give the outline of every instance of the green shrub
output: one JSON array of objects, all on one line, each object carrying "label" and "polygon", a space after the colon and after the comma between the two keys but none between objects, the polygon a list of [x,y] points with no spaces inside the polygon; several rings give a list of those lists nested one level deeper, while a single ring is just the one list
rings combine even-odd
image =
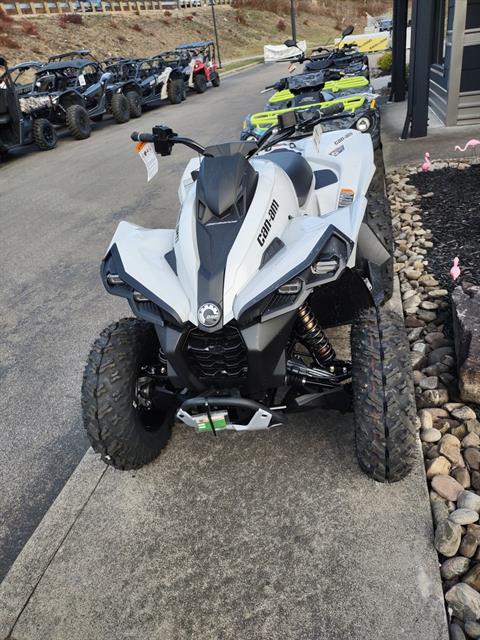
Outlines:
[{"label": "green shrub", "polygon": [[392,51],[387,51],[379,58],[377,63],[379,68],[383,74],[387,74],[391,72],[392,68]]}]

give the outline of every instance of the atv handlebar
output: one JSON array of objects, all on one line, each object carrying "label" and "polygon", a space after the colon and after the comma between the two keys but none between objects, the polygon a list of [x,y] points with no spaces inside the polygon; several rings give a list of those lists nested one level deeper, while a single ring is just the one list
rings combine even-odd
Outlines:
[{"label": "atv handlebar", "polygon": [[154,143],[155,139],[153,135],[154,134],[133,132],[131,135],[131,139],[136,142],[149,142]]},{"label": "atv handlebar", "polygon": [[179,136],[168,127],[164,126],[154,126],[151,133],[142,133],[134,132],[130,135],[132,140],[138,142],[148,142],[154,144],[156,153],[164,156],[171,155],[173,144],[182,144],[192,149],[202,155],[211,155],[205,153],[205,149],[206,148],[189,138],[184,138]]}]

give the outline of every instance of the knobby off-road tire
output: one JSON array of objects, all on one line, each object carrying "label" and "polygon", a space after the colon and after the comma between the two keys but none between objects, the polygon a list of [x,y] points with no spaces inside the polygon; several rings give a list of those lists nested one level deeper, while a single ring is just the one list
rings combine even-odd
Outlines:
[{"label": "knobby off-road tire", "polygon": [[388,252],[391,255],[382,268],[382,280],[384,292],[384,301],[389,300],[393,294],[394,261],[393,256],[394,250],[393,227],[390,206],[387,196],[379,193],[372,193],[367,196],[368,200],[365,217],[366,222]]},{"label": "knobby off-road tire", "polygon": [[71,134],[75,139],[80,140],[88,138],[91,133],[91,124],[89,116],[85,108],[80,105],[71,105],[66,110],[66,124]]},{"label": "knobby off-road tire", "polygon": [[211,82],[213,87],[219,87],[220,85],[220,77],[218,73],[219,72],[215,72],[211,74]]},{"label": "knobby off-road tire", "polygon": [[128,102],[130,113],[131,118],[139,118],[142,114],[142,110],[141,99],[139,95],[136,91],[130,91],[126,93],[126,98]]},{"label": "knobby off-road tire", "polygon": [[194,87],[197,93],[203,93],[206,91],[207,87],[207,81],[205,75],[202,73],[197,73],[194,78]]},{"label": "knobby off-road tire", "polygon": [[112,96],[111,103],[111,111],[116,123],[121,124],[128,122],[130,119],[130,108],[129,103],[126,98],[124,94],[120,93],[116,93]]},{"label": "knobby off-road tire", "polygon": [[168,99],[171,104],[177,104],[181,103],[182,99],[183,91],[184,90],[183,85],[184,84],[182,79],[174,79],[168,81],[167,91]]},{"label": "knobby off-road tire", "polygon": [[143,365],[153,363],[158,354],[159,344],[152,324],[133,318],[125,318],[105,328],[92,347],[83,376],[82,395],[82,409],[84,426],[93,449],[100,454],[105,462],[119,469],[136,469],[150,462],[158,456],[169,440],[174,419],[175,409],[169,408],[163,412],[156,410],[139,410],[134,406],[135,396],[135,386]]},{"label": "knobby off-road tire", "polygon": [[33,139],[38,148],[43,151],[53,149],[57,143],[57,133],[50,121],[45,118],[34,119],[32,126],[32,133]]},{"label": "knobby off-road tire", "polygon": [[394,482],[406,477],[414,463],[416,445],[415,404],[408,345],[402,317],[383,307],[373,307],[362,311],[352,325],[351,343],[352,353],[352,382],[356,451],[359,465],[366,474],[380,482]]}]

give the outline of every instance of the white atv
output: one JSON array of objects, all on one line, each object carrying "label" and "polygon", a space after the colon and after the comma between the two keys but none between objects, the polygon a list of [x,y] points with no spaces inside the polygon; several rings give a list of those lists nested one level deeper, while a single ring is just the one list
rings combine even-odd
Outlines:
[{"label": "white atv", "polygon": [[[163,126],[154,127],[152,134],[132,134],[134,140],[152,143],[159,155],[170,155],[174,144],[184,144],[204,157],[191,159],[182,176],[179,191],[181,210],[175,229],[148,229],[121,221],[102,262],[102,278],[108,293],[126,297],[134,314],[107,327],[93,345],[85,371],[82,392],[84,424],[93,447],[107,463],[121,469],[135,469],[155,459],[167,443],[175,418],[200,432],[264,430],[286,422],[286,413],[327,406],[347,411],[353,405],[358,460],[363,470],[378,481],[396,481],[408,474],[415,452],[415,418],[409,352],[402,319],[381,305],[392,294],[391,221],[383,187],[372,195],[372,206],[366,199],[375,168],[370,137],[353,130],[322,133],[320,121],[339,112],[341,104],[327,110],[284,114],[259,142],[235,142],[203,147]],[[338,360],[323,328],[352,323],[352,363]]]}]

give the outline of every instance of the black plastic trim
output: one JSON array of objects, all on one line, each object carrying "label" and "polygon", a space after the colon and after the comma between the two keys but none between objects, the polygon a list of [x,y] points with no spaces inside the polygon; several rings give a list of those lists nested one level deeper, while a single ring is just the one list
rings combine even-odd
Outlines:
[{"label": "black plastic trim", "polygon": [[[313,261],[334,234],[345,241],[349,249],[349,255],[353,248],[353,241],[336,227],[333,225],[329,225],[322,236],[304,260],[293,269],[288,272],[280,279],[276,281],[242,307],[238,315],[240,323],[242,319],[242,316],[252,307],[257,304],[267,296],[278,289],[283,284],[284,284],[294,277],[299,275],[306,269],[310,267]],[[337,272],[333,279],[335,279],[341,274]]]},{"label": "black plastic trim", "polygon": [[132,299],[133,295],[133,289],[127,296],[125,293],[115,294],[114,288],[109,285],[106,280],[105,264],[108,257],[110,255],[115,266],[115,271],[125,283],[131,286],[135,290],[139,292],[156,304],[161,309],[165,311],[179,324],[183,324],[176,311],[165,302],[145,287],[133,277],[127,273],[123,265],[117,245],[114,243],[111,247],[107,255],[102,262],[100,270],[102,281],[107,292],[115,295],[119,295],[128,299]]}]

